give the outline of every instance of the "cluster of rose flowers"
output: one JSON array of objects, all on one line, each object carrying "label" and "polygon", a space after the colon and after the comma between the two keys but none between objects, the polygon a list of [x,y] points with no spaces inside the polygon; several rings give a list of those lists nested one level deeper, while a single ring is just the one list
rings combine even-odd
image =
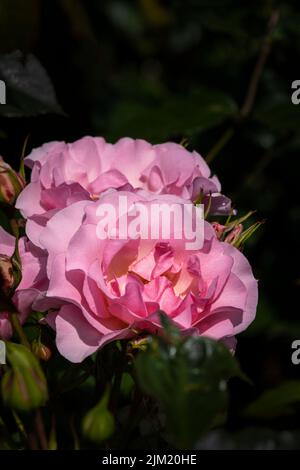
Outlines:
[{"label": "cluster of rose flowers", "polygon": [[[85,137],[73,143],[52,142],[33,150],[25,159],[25,165],[31,169],[31,178],[28,184],[4,162],[0,162],[0,200],[16,206],[22,216],[17,225],[25,224],[25,235],[16,238],[0,226],[0,254],[2,285],[2,294],[8,292],[22,324],[33,311],[43,312],[42,322],[55,330],[57,348],[62,355],[72,362],[80,362],[111,341],[138,337],[145,334],[160,334],[161,326],[159,312],[163,311],[184,334],[202,335],[225,342],[231,350],[235,347],[235,335],[244,330],[254,320],[257,304],[257,283],[249,263],[240,249],[244,229],[240,223],[219,224],[214,217],[222,215],[226,218],[233,213],[230,200],[222,194],[220,182],[200,155],[174,143],[153,145],[143,140],[124,138],[111,145],[102,138]],[[106,202],[117,207],[119,194],[127,196],[129,201],[162,201],[166,204],[193,204],[200,199],[205,208],[204,241],[202,248],[192,251],[186,249],[184,243],[177,243],[172,239],[163,242],[138,239],[98,239],[96,232],[98,206]],[[8,340],[13,333],[8,311],[0,310],[0,338]],[[13,265],[16,252],[20,264],[21,280],[14,286]],[[16,192],[20,193],[14,202]]]}]

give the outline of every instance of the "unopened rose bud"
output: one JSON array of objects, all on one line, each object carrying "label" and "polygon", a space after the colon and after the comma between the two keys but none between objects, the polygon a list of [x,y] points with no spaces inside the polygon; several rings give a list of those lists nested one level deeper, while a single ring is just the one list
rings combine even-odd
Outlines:
[{"label": "unopened rose bud", "polygon": [[22,177],[15,171],[9,165],[3,161],[2,157],[0,157],[0,202],[3,202],[12,205],[22,190],[25,186],[25,183]]},{"label": "unopened rose bud", "polygon": [[1,254],[0,257],[0,293],[4,295],[6,297],[8,297],[11,292],[14,285],[13,266],[12,262],[10,257]]},{"label": "unopened rose bud", "polygon": [[37,358],[42,360],[43,361],[47,361],[51,358],[52,354],[52,352],[49,347],[44,344],[38,339],[37,339],[33,341],[31,347],[33,353]]},{"label": "unopened rose bud", "polygon": [[226,226],[222,225],[217,222],[212,222],[212,226],[214,229],[218,239],[220,239],[224,233],[226,229]]},{"label": "unopened rose bud", "polygon": [[237,240],[241,234],[243,230],[243,225],[241,224],[237,224],[226,237],[225,240],[225,242],[232,244],[234,244]]},{"label": "unopened rose bud", "polygon": [[98,404],[87,413],[83,420],[82,427],[83,433],[87,439],[97,444],[99,444],[106,440],[113,434],[114,430],[114,418],[112,414],[108,409],[109,391],[107,390],[102,398]]},{"label": "unopened rose bud", "polygon": [[48,397],[47,384],[44,374],[35,356],[23,345],[7,342],[6,347],[7,359],[9,366],[8,370],[4,374],[1,383],[1,391],[4,404],[19,411],[29,411],[44,405]]}]

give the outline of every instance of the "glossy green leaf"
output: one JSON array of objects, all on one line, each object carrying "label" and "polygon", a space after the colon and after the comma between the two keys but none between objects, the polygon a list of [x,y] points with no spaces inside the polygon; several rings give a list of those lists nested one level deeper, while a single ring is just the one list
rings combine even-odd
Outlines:
[{"label": "glossy green leaf", "polygon": [[227,381],[230,377],[240,375],[239,365],[229,351],[222,343],[203,337],[195,337],[179,338],[177,334],[170,337],[167,332],[164,338],[152,337],[147,350],[139,354],[136,361],[136,369],[139,382],[144,392],[153,396],[160,402],[166,415],[168,430],[175,445],[181,448],[187,448],[193,446],[199,436],[217,422],[218,417],[226,412],[227,400]]},{"label": "glossy green leaf", "polygon": [[113,140],[125,135],[147,139],[153,142],[159,142],[177,135],[188,135],[193,132],[199,131],[211,128],[220,124],[230,117],[234,116],[237,111],[237,107],[234,101],[229,97],[223,93],[217,90],[211,90],[202,88],[194,91],[186,96],[178,97],[169,97],[152,105],[144,104],[140,101],[135,103],[123,101],[116,105],[110,119],[109,136]]},{"label": "glossy green leaf", "polygon": [[292,380],[284,383],[273,389],[265,391],[257,400],[252,403],[244,410],[243,415],[248,418],[267,419],[290,415],[295,412],[295,406],[300,404],[300,381]]},{"label": "glossy green leaf", "polygon": [[19,50],[1,57],[0,58],[0,78],[6,83],[7,95],[6,104],[0,105],[0,116],[9,117],[30,117],[50,113],[55,113],[62,114],[62,110],[57,101],[55,92],[53,86],[47,73],[36,57],[31,54],[24,56]]}]

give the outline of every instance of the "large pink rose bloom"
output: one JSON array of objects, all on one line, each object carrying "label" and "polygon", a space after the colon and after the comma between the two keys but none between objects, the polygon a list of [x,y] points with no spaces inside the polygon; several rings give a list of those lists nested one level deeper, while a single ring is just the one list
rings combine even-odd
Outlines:
[{"label": "large pink rose bloom", "polygon": [[32,168],[31,181],[19,196],[16,206],[21,210],[22,214],[28,221],[26,229],[28,236],[37,246],[41,246],[39,240],[40,230],[57,211],[77,201],[84,200],[97,199],[101,193],[110,188],[133,190],[141,188],[156,194],[174,194],[193,201],[202,193],[205,205],[211,196],[210,207],[211,212],[217,214],[227,213],[230,209],[230,201],[220,194],[221,186],[217,177],[211,175],[211,171],[203,158],[197,152],[190,152],[180,145],[173,143],[168,143],[153,145],[143,140],[136,140],[129,138],[122,138],[115,144],[108,143],[102,138],[85,137],[71,144],[61,142],[52,142],[34,150],[25,160],[26,165]]},{"label": "large pink rose bloom", "polygon": [[159,333],[161,327],[156,311],[163,310],[184,333],[208,336],[231,344],[236,334],[244,330],[254,320],[257,304],[257,282],[254,278],[249,264],[243,254],[231,245],[219,241],[211,225],[204,221],[205,240],[202,248],[194,251],[186,250],[185,239],[179,240],[172,236],[169,240],[117,239],[98,239],[96,227],[99,221],[97,211],[101,204],[108,203],[117,208],[119,203],[119,195],[126,195],[130,204],[140,201],[149,202],[155,200],[169,204],[187,202],[175,196],[149,196],[144,192],[140,193],[109,191],[102,195],[98,202],[81,201],[64,208],[51,218],[39,237],[40,243],[48,253],[47,274],[50,281],[43,300],[39,297],[35,302],[35,308],[45,309],[56,308],[46,316],[46,320],[56,331],[57,346],[61,354],[73,362],[79,362],[112,340],[132,337],[143,332]]},{"label": "large pink rose bloom", "polygon": [[[22,279],[13,297],[13,302],[16,306],[16,310],[20,313],[20,320],[22,324],[30,313],[33,301],[38,299],[48,286],[48,279],[46,275],[46,257],[42,250],[36,247],[24,238],[19,239],[19,249],[22,267]],[[13,254],[15,249],[15,238],[7,232],[0,226],[0,254],[10,258]],[[9,317],[9,313],[4,311],[0,311],[0,339],[9,339],[12,334],[12,329]]]}]

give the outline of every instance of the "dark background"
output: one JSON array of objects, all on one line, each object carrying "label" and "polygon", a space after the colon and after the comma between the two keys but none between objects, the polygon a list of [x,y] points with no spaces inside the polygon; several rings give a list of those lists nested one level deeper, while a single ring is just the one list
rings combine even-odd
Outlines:
[{"label": "dark background", "polygon": [[[300,337],[299,300],[300,275],[297,257],[299,249],[299,199],[300,107],[291,103],[291,83],[300,77],[300,9],[297,1],[171,0],[50,0],[0,0],[0,77],[7,82],[7,106],[0,105],[0,154],[17,169],[25,139],[29,133],[27,150],[51,140],[72,141],[86,134],[101,135],[110,141],[126,136],[145,138],[153,143],[171,140],[179,142],[186,138],[190,151],[194,149],[210,160],[211,167],[221,180],[224,193],[232,198],[241,215],[251,209],[256,210],[255,219],[267,221],[247,244],[246,251],[259,281],[260,297],[256,321],[248,330],[239,336],[237,356],[254,385],[232,382],[231,406],[227,431],[208,436],[208,445],[226,447],[231,439],[257,443],[261,441],[267,446],[298,446],[300,392],[297,393],[300,367],[291,363],[291,342]],[[240,408],[268,389],[275,391],[268,400],[269,410],[256,411],[256,416],[241,417]]]}]

